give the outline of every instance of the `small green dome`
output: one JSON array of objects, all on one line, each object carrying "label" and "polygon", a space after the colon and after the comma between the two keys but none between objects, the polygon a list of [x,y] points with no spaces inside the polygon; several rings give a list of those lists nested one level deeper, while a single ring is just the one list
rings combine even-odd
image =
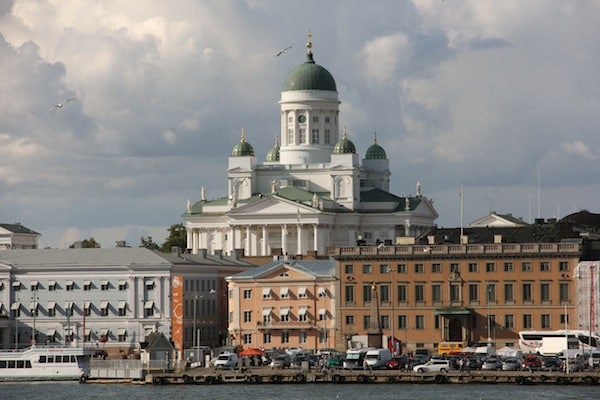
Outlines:
[{"label": "small green dome", "polygon": [[277,137],[275,143],[274,147],[269,150],[266,156],[266,161],[269,162],[279,162],[280,158],[280,148],[279,143]]},{"label": "small green dome", "polygon": [[308,52],[305,63],[298,66],[289,73],[284,82],[283,91],[306,90],[310,90],[337,91],[336,83],[333,77],[329,71],[323,67],[315,63],[312,53]]},{"label": "small green dome", "polygon": [[377,144],[376,134],[375,133],[374,142],[368,149],[367,148],[365,159],[386,159],[386,153],[384,149],[384,148]]},{"label": "small green dome", "polygon": [[254,156],[254,150],[251,144],[245,141],[245,137],[244,130],[242,130],[242,134],[240,142],[235,145],[232,151],[231,156]]},{"label": "small green dome", "polygon": [[352,141],[350,141],[347,137],[346,131],[345,133],[344,131],[343,137],[338,141],[334,147],[333,152],[335,154],[347,154],[352,153],[352,154],[356,153],[356,149],[355,146]]}]

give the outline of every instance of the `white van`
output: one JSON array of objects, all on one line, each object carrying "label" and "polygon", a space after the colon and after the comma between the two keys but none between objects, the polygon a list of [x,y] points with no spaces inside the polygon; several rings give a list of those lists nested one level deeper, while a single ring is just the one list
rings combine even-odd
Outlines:
[{"label": "white van", "polygon": [[600,367],[600,351],[592,351],[589,358],[588,359],[589,367],[593,369]]},{"label": "white van", "polygon": [[223,353],[218,355],[214,363],[215,369],[234,369],[237,365],[238,361],[238,357],[236,353]]},{"label": "white van", "polygon": [[390,349],[381,348],[376,349],[372,349],[368,350],[365,356],[365,361],[368,367],[372,369],[385,369],[387,365],[388,361],[392,360],[392,355]]}]

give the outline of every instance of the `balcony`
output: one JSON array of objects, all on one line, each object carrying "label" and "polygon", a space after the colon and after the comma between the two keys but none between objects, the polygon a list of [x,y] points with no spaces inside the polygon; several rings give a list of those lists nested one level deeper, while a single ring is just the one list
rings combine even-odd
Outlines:
[{"label": "balcony", "polygon": [[290,321],[284,322],[276,321],[266,322],[259,321],[257,324],[257,329],[262,330],[280,330],[303,329],[316,329],[323,328],[323,321]]}]

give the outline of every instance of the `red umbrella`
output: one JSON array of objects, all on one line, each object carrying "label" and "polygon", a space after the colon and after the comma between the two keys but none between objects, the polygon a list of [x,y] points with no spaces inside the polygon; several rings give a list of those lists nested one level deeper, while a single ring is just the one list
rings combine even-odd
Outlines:
[{"label": "red umbrella", "polygon": [[242,357],[259,356],[261,356],[265,353],[259,349],[253,348],[247,348],[242,351],[238,354]]}]

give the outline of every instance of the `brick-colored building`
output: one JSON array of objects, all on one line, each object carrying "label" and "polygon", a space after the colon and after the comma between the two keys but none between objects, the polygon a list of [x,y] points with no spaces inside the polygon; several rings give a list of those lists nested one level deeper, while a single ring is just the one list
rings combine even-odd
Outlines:
[{"label": "brick-colored building", "polygon": [[[382,334],[394,336],[403,343],[404,349],[413,350],[420,347],[434,349],[440,341],[460,341],[471,344],[492,341],[498,346],[518,346],[518,332],[522,330],[565,328],[565,312],[571,327],[577,326],[575,287],[572,274],[586,248],[584,240],[568,225],[551,220],[519,227],[451,229],[435,229],[408,244],[389,246],[358,246],[331,250],[330,254],[338,261],[339,290],[337,314],[339,343],[343,343],[353,336],[366,334],[373,318],[378,318]],[[372,301],[377,301],[379,316],[373,315]]]}]

